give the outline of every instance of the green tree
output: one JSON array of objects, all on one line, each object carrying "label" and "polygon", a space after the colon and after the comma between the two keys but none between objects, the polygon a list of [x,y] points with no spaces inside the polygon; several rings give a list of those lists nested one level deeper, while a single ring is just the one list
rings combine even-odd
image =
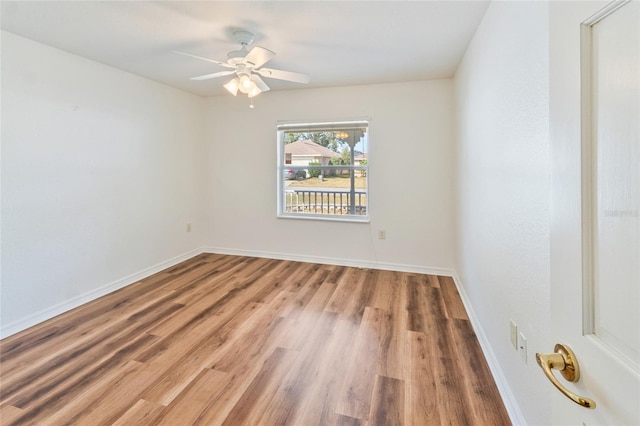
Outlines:
[{"label": "green tree", "polygon": [[347,165],[351,164],[351,156],[350,149],[348,146],[344,146],[342,149],[340,158],[343,164]]}]

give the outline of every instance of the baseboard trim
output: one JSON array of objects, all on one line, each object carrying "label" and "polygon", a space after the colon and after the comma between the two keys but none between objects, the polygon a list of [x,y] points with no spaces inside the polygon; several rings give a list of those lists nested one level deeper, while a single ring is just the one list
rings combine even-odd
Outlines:
[{"label": "baseboard trim", "polygon": [[273,252],[215,247],[207,247],[202,251],[206,253],[244,256],[251,257],[255,257],[304,262],[343,266],[385,270],[447,276],[453,277],[454,273],[452,269],[414,265],[354,259],[338,258],[292,254],[288,253]]},{"label": "baseboard trim", "polygon": [[452,276],[457,289],[469,317],[474,330],[486,359],[495,382],[497,386],[508,414],[513,425],[525,426],[526,422],[518,404],[510,387],[498,360],[480,323],[466,292],[461,280],[455,271]]},{"label": "baseboard trim", "polygon": [[24,318],[2,326],[0,328],[0,338],[4,338],[15,334],[35,325],[53,318],[70,310],[134,283],[138,281],[197,255],[203,252],[202,248],[198,248],[177,256],[105,285],[75,297],[69,300],[55,305],[30,315]]}]

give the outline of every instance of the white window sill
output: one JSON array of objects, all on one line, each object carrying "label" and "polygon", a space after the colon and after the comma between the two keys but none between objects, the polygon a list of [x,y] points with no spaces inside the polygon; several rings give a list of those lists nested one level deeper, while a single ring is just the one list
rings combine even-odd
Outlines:
[{"label": "white window sill", "polygon": [[281,213],[276,216],[280,219],[294,219],[323,221],[340,222],[363,223],[370,223],[370,219],[369,216],[354,216],[342,215],[333,217],[325,215],[304,214],[286,213]]}]

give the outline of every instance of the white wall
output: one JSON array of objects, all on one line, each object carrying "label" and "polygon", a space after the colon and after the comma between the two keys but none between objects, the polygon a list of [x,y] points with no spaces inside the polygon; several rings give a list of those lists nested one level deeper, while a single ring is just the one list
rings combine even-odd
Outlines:
[{"label": "white wall", "polygon": [[[451,270],[453,264],[451,172],[452,96],[452,80],[440,80],[392,84],[283,91],[263,94],[255,98],[255,109],[249,109],[247,96],[208,98],[206,107],[208,180],[206,196],[209,223],[206,241],[212,251],[233,252],[283,257],[296,257],[346,263],[393,267],[399,265],[417,269]],[[284,120],[336,120],[369,116],[369,144],[370,224],[276,218],[276,122]],[[386,229],[387,240],[377,240],[378,229]]]},{"label": "white wall", "polygon": [[[547,352],[553,348],[549,340],[550,320],[550,247],[550,172],[548,98],[548,4],[541,2],[492,2],[455,76],[455,97],[457,109],[456,185],[457,189],[458,235],[457,269],[462,283],[495,358],[498,362],[526,422],[533,425],[550,424],[550,386],[535,363],[535,352]],[[528,361],[526,365],[509,341],[509,319],[515,321],[528,342]]]},{"label": "white wall", "polygon": [[[23,328],[115,287],[130,283],[126,280],[202,246],[196,231],[202,228],[200,199],[202,181],[203,99],[56,49],[2,31],[2,289],[1,319],[3,334]],[[186,233],[186,223],[192,223],[194,232]]]}]

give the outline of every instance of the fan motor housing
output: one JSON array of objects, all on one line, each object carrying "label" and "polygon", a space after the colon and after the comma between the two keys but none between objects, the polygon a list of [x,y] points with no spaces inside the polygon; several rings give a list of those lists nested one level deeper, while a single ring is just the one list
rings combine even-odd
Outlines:
[{"label": "fan motor housing", "polygon": [[250,45],[254,40],[254,34],[248,31],[240,30],[238,30],[233,32],[234,37],[240,44],[245,45]]},{"label": "fan motor housing", "polygon": [[235,51],[229,52],[227,55],[228,63],[235,65],[239,63],[241,63],[244,58],[248,53],[248,51],[246,50],[237,50]]}]

